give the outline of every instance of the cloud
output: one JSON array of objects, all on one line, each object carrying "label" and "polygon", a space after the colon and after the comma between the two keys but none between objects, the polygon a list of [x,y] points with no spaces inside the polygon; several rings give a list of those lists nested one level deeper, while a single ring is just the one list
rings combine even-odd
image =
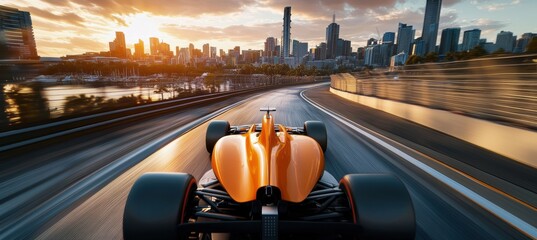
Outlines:
[{"label": "cloud", "polygon": [[[292,6],[292,26],[291,39],[308,42],[311,49],[325,40],[325,30],[328,24],[332,22],[332,14],[336,13],[336,21],[340,26],[340,37],[352,41],[353,47],[364,46],[370,37],[379,38],[386,32],[397,32],[398,22],[412,25],[416,31],[416,37],[420,37],[426,0],[203,0],[194,2],[187,0],[34,0],[18,0],[16,4],[30,7],[17,7],[32,13],[38,46],[38,51],[48,53],[76,54],[88,51],[102,51],[108,49],[107,41],[113,41],[113,31],[124,31],[130,36],[136,36],[138,30],[128,31],[136,28],[133,19],[139,19],[141,15],[148,16],[147,24],[155,26],[150,33],[173,45],[184,45],[186,41],[198,44],[207,42],[217,47],[226,49],[238,44],[243,48],[262,49],[266,37],[275,37],[281,40],[283,7]],[[443,5],[439,33],[446,27],[461,27],[461,32],[468,29],[479,28],[485,33],[490,33],[489,38],[509,25],[505,22],[480,18],[480,13],[497,10],[518,4],[520,0],[472,0],[468,1],[456,0],[443,0]],[[471,15],[469,19],[460,19],[465,13],[455,11],[460,7],[475,7],[476,15]],[[158,36],[159,31],[164,35]]]},{"label": "cloud", "polygon": [[472,0],[470,4],[477,5],[477,9],[491,11],[496,11],[501,10],[507,7],[517,5],[520,3],[520,0],[513,0],[510,2],[501,1],[499,2],[496,0]]},{"label": "cloud", "polygon": [[84,19],[78,15],[73,13],[69,13],[55,14],[54,13],[50,11],[44,10],[34,7],[27,7],[25,8],[20,8],[23,10],[28,11],[30,12],[32,16],[37,16],[46,19],[50,21],[58,21],[67,23],[73,25],[80,26],[84,26]]},{"label": "cloud", "polygon": [[458,19],[458,15],[456,10],[452,9],[442,9],[445,10],[441,12],[441,14],[439,22],[440,26],[439,27],[439,32],[443,29],[447,28],[460,27],[461,27],[461,23]]},{"label": "cloud", "polygon": [[159,30],[177,38],[183,39],[191,42],[204,41],[212,41],[227,40],[237,42],[261,42],[265,40],[264,36],[268,37],[270,33],[276,33],[281,31],[281,23],[267,23],[265,24],[261,24],[249,26],[243,25],[234,25],[222,28],[210,27],[186,26],[174,24],[170,24],[160,28]]},{"label": "cloud", "polygon": [[483,31],[490,31],[499,32],[504,28],[508,26],[505,22],[495,20],[480,18],[478,19],[473,19],[469,21],[466,21],[460,22],[460,25],[463,30],[476,29],[480,29]]},{"label": "cloud", "polygon": [[171,16],[200,16],[206,14],[226,14],[232,12],[239,12],[243,6],[255,3],[255,0],[203,0],[194,2],[187,0],[94,0],[90,1],[86,0],[42,0],[54,6],[71,6],[76,5],[94,13],[111,16],[115,14],[124,15],[146,12],[156,15]]},{"label": "cloud", "polygon": [[292,4],[285,0],[268,0],[260,2],[265,6],[270,7],[274,9],[281,10],[286,6],[290,5],[292,6],[292,12],[311,19],[322,19],[329,20],[334,13],[338,16],[349,16],[366,13],[368,11],[382,12],[385,13],[394,8],[397,2],[405,2],[402,0],[384,0],[364,1],[356,0],[352,1],[344,0],[309,0],[293,1]]},{"label": "cloud", "polygon": [[65,29],[63,26],[54,22],[47,21],[46,19],[34,18],[32,18],[32,22],[34,31],[34,33],[38,31],[46,31],[51,33],[58,32],[59,29]]},{"label": "cloud", "polygon": [[66,54],[66,49],[70,51],[67,54],[78,54],[89,51],[106,51],[108,47],[105,43],[85,38],[79,37],[71,37],[73,38],[61,39],[49,39],[37,41],[38,47],[46,49],[63,49],[63,53],[62,56]]},{"label": "cloud", "polygon": [[[380,1],[376,3],[369,1],[362,1],[348,5],[343,1],[320,1],[301,1],[293,2],[292,12],[293,16],[291,38],[309,43],[310,49],[321,42],[325,42],[325,29],[331,21],[331,10],[327,10],[326,6],[343,12],[348,11],[361,14],[350,14],[345,17],[337,18],[336,22],[340,25],[340,37],[347,40],[351,40],[354,48],[365,45],[367,40],[372,37],[378,38],[377,28],[381,37],[386,32],[397,32],[398,23],[402,22],[413,26],[416,30],[416,37],[421,31],[423,16],[423,9],[404,9],[396,10],[394,6],[398,1]],[[280,39],[282,29],[281,22],[275,22],[266,24],[250,25],[235,25],[223,28],[191,26],[173,24],[162,27],[159,30],[180,39],[184,39],[190,42],[205,41],[209,39],[213,41],[235,41],[239,44],[248,43],[257,45],[260,50],[265,38],[271,36]],[[262,2],[263,7],[272,6],[279,12],[283,12],[284,2],[268,1]],[[315,12],[326,11],[327,17],[314,17]],[[392,11],[383,5],[387,2],[391,5]],[[309,14],[305,17],[297,15],[301,14]],[[326,7],[322,8],[316,7],[321,5]]]},{"label": "cloud", "polygon": [[43,0],[41,1],[51,4],[49,5],[58,6],[65,7],[70,5],[70,2],[65,0]]},{"label": "cloud", "polygon": [[442,5],[443,7],[447,7],[452,6],[462,1],[460,0],[443,0]]},{"label": "cloud", "polygon": [[107,44],[100,41],[96,41],[91,39],[79,37],[73,37],[68,39],[70,43],[70,44],[73,48],[90,49],[99,49],[100,51],[107,50],[108,46]]}]

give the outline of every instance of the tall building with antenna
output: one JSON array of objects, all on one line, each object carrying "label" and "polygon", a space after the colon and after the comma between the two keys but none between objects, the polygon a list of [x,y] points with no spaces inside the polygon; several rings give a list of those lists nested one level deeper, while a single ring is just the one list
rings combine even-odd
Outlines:
[{"label": "tall building with antenna", "polygon": [[424,42],[424,46],[425,54],[432,52],[436,52],[436,44],[438,32],[439,22],[442,0],[427,0],[425,11],[423,28],[422,33],[422,38]]},{"label": "tall building with antenna", "polygon": [[288,6],[284,8],[283,27],[282,36],[282,40],[281,57],[285,58],[290,56],[291,33],[290,31],[291,27],[291,8],[292,7]]},{"label": "tall building with antenna", "polygon": [[329,59],[334,59],[336,56],[337,42],[339,38],[339,26],[335,21],[335,13],[333,16],[333,22],[327,26],[326,31],[326,39],[327,47],[326,58]]}]

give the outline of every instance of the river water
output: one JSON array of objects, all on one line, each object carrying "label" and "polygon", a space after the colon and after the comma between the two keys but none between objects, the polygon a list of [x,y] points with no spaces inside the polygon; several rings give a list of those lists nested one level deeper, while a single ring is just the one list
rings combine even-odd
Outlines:
[{"label": "river water", "polygon": [[63,118],[91,114],[95,112],[133,106],[157,101],[221,92],[231,91],[268,85],[315,81],[314,77],[275,77],[247,75],[232,77],[189,78],[177,79],[164,79],[148,82],[143,81],[135,82],[93,82],[79,83],[35,82],[13,83],[0,85],[0,131],[10,129],[15,126],[27,126],[44,122],[54,118]]}]

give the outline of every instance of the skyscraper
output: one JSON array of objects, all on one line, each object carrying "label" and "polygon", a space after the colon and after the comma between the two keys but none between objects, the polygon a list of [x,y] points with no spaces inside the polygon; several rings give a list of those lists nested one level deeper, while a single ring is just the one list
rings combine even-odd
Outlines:
[{"label": "skyscraper", "polygon": [[126,58],[127,56],[127,51],[126,47],[125,36],[123,32],[116,32],[116,37],[113,42],[109,42],[110,50],[110,55],[113,57],[122,58]]},{"label": "skyscraper", "polygon": [[521,38],[516,41],[516,46],[513,52],[516,53],[521,53],[526,51],[527,45],[531,42],[533,38],[537,37],[537,34],[536,34],[529,32],[530,33],[526,33],[522,34]]},{"label": "skyscraper", "polygon": [[323,42],[316,47],[315,52],[315,57],[314,55],[315,60],[324,60],[326,59],[327,51],[327,44]]},{"label": "skyscraper", "polygon": [[159,45],[159,55],[164,56],[173,56],[173,52],[170,51],[170,46],[169,44],[162,41]]},{"label": "skyscraper", "polygon": [[378,44],[378,40],[374,38],[371,38],[367,40],[367,46],[373,45],[377,45]]},{"label": "skyscraper", "polygon": [[135,51],[134,55],[136,59],[140,59],[144,57],[145,53],[144,47],[144,43],[140,38],[139,41],[137,44],[134,44]]},{"label": "skyscraper", "polygon": [[399,23],[397,38],[397,49],[396,54],[402,53],[403,52],[407,54],[408,55],[410,55],[413,41],[415,33],[415,30],[413,30],[411,25],[403,24],[404,23]]},{"label": "skyscraper", "polygon": [[210,54],[211,52],[210,57],[212,58],[216,58],[216,55],[217,51],[216,47],[210,47]]},{"label": "skyscraper", "polygon": [[390,64],[390,58],[394,55],[395,45],[393,41],[383,41],[381,45],[380,46],[380,66],[389,66]]},{"label": "skyscraper", "polygon": [[335,57],[342,56],[343,56],[344,48],[344,40],[340,38],[338,40],[337,38],[336,46]]},{"label": "skyscraper", "polygon": [[211,54],[210,51],[210,45],[207,43],[203,45],[202,48],[203,56],[207,58],[209,58]]},{"label": "skyscraper", "polygon": [[268,37],[265,42],[264,45],[264,51],[263,55],[266,57],[272,57],[277,56],[277,53],[275,53],[275,49],[277,44],[277,39],[273,37]]},{"label": "skyscraper", "polygon": [[382,39],[382,43],[386,43],[390,42],[394,43],[395,41],[395,33],[393,32],[385,32],[383,35]]},{"label": "skyscraper", "polygon": [[327,26],[326,31],[326,42],[327,46],[326,57],[328,59],[334,59],[336,56],[337,42],[339,38],[339,25],[335,23],[335,13],[333,16],[333,22]]},{"label": "skyscraper", "polygon": [[178,54],[178,62],[182,64],[188,64],[190,61],[190,52],[189,48],[181,48]]},{"label": "skyscraper", "polygon": [[450,52],[455,52],[457,51],[460,33],[461,28],[446,28],[448,29],[443,29],[442,33],[440,46],[439,49],[439,54],[441,55],[445,55]]},{"label": "skyscraper", "polygon": [[442,2],[442,0],[427,0],[424,17],[424,21],[422,33],[422,37],[424,44],[425,54],[431,52],[435,52],[436,43],[438,31],[440,14]]},{"label": "skyscraper", "polygon": [[282,53],[281,56],[285,58],[285,57],[289,57],[290,53],[291,35],[291,31],[290,33],[291,27],[291,8],[292,7],[288,6],[284,8],[283,26],[282,37],[282,50],[281,48]]},{"label": "skyscraper", "polygon": [[240,46],[235,46],[233,50],[234,54],[234,57],[237,65],[239,63],[241,55]]},{"label": "skyscraper", "polygon": [[351,56],[352,51],[351,42],[350,40],[343,40],[343,56]]},{"label": "skyscraper", "polygon": [[364,64],[368,66],[380,66],[382,63],[381,49],[381,45],[377,44],[373,45],[366,46],[364,60]]},{"label": "skyscraper", "polygon": [[508,31],[501,31],[501,32],[497,34],[496,45],[497,49],[502,49],[506,52],[512,52],[514,48],[516,41],[516,36],[517,35],[513,36],[513,33]]},{"label": "skyscraper", "polygon": [[292,54],[297,60],[297,62],[300,62],[304,56],[308,53],[308,43],[306,42],[301,42],[297,40],[293,40],[293,45]]},{"label": "skyscraper", "polygon": [[158,38],[152,37],[148,40],[150,40],[150,54],[154,56],[158,55],[159,45],[160,45],[159,40]]},{"label": "skyscraper", "polygon": [[35,59],[40,57],[37,54],[36,45],[33,32],[31,17],[30,13],[13,8],[2,6],[0,6],[0,59],[19,58]]},{"label": "skyscraper", "polygon": [[190,43],[188,48],[189,50],[189,54],[190,58],[193,58],[194,54],[194,50],[195,48],[193,44],[191,43]]},{"label": "skyscraper", "polygon": [[423,39],[420,37],[419,37],[415,39],[412,48],[412,55],[415,55],[422,56],[425,54],[424,43]]},{"label": "skyscraper", "polygon": [[474,30],[470,30],[464,31],[463,36],[462,48],[461,51],[467,51],[472,49],[478,45],[479,45],[479,43],[481,31],[480,29],[472,29]]}]

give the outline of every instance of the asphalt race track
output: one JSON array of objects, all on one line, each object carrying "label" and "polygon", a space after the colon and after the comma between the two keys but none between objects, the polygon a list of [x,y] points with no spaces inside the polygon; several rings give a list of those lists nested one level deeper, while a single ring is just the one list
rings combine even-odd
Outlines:
[{"label": "asphalt race track", "polygon": [[[417,216],[417,239],[529,239],[536,236],[537,216],[535,205],[536,195],[530,186],[518,186],[490,174],[466,167],[456,161],[464,152],[450,153],[450,149],[462,143],[436,132],[376,111],[350,103],[329,93],[326,83],[277,89],[263,94],[250,95],[246,101],[238,97],[218,103],[110,128],[74,137],[68,141],[40,145],[39,149],[24,149],[2,157],[0,167],[0,239],[28,238],[49,239],[122,239],[122,214],[127,195],[134,181],[144,172],[187,172],[198,178],[210,168],[209,154],[205,151],[205,132],[208,118],[227,120],[233,125],[259,123],[263,114],[258,108],[265,106],[275,107],[277,111],[273,115],[277,123],[292,126],[302,126],[305,120],[322,120],[326,125],[328,133],[328,148],[326,154],[326,169],[338,179],[349,173],[394,173],[403,180],[410,192]],[[426,138],[433,138],[440,142],[437,146],[423,146]],[[480,154],[480,150],[466,145],[467,155]],[[413,140],[411,133],[420,134],[423,138]],[[319,106],[326,106],[329,110],[321,111]],[[318,103],[319,107],[313,106],[310,102]]]}]

